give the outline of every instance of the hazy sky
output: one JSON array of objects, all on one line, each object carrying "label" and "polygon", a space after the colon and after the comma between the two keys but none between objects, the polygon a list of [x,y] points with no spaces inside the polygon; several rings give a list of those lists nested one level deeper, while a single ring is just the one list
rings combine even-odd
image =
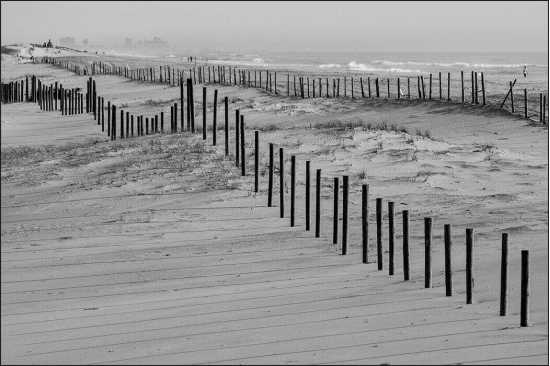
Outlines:
[{"label": "hazy sky", "polygon": [[46,40],[50,38],[55,41],[64,36],[73,36],[79,41],[86,37],[92,42],[109,41],[121,44],[126,36],[135,40],[159,36],[174,45],[190,48],[236,50],[305,50],[328,51],[332,50],[389,51],[547,51],[548,2],[533,2],[316,2],[134,2],[19,2],[1,1],[1,44]]}]

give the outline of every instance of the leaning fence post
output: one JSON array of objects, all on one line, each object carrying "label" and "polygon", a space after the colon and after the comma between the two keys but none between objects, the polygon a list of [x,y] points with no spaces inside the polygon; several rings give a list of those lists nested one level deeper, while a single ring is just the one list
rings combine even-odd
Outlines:
[{"label": "leaning fence post", "polygon": [[520,318],[520,323],[521,327],[528,327],[528,307],[529,285],[529,254],[528,250],[521,250],[521,295]]},{"label": "leaning fence post", "polygon": [[369,188],[368,184],[363,184],[362,187],[362,262],[366,264],[368,261],[368,188]]},{"label": "leaning fence post", "polygon": [[382,270],[383,269],[382,236],[382,198],[377,198],[376,200],[376,204],[377,238],[377,256],[378,270]]},{"label": "leaning fence post", "polygon": [[428,217],[424,217],[424,225],[425,247],[425,288],[431,288],[431,279],[432,275],[431,266],[431,250],[432,228],[432,219]]},{"label": "leaning fence post", "polygon": [[466,228],[466,304],[472,304],[472,287],[473,283],[472,270],[472,257],[473,235],[473,228]]},{"label": "leaning fence post", "polygon": [[320,237],[320,203],[321,205],[320,197],[321,173],[321,169],[317,169],[316,172],[316,222],[315,233],[315,237],[318,238]]},{"label": "leaning fence post", "polygon": [[515,111],[514,105],[513,92],[513,85],[511,81],[510,82],[510,90],[511,106],[511,110],[513,114]]},{"label": "leaning fence post", "polygon": [[451,251],[451,228],[450,224],[444,224],[444,234],[445,256],[445,280],[446,296],[452,296],[452,284]]}]

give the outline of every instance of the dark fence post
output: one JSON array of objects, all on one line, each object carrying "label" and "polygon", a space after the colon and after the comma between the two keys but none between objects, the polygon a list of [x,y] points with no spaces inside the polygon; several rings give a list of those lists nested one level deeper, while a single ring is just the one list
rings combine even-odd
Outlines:
[{"label": "dark fence post", "polygon": [[305,219],[306,231],[310,231],[310,161],[306,161],[306,173],[305,194]]},{"label": "dark fence post", "polygon": [[431,255],[432,223],[432,219],[428,217],[424,217],[424,225],[425,247],[425,288],[430,288],[431,286],[432,273],[431,268]]},{"label": "dark fence post", "polygon": [[212,142],[213,146],[216,146],[217,124],[217,103],[218,91],[216,88],[214,91],[213,116],[213,140]]},{"label": "dark fence post", "polygon": [[464,97],[464,74],[462,70],[461,71],[461,101],[463,105],[465,100]]},{"label": "dark fence post", "polygon": [[377,198],[376,200],[376,204],[377,238],[377,256],[378,270],[382,270],[383,269],[382,236],[382,198]]},{"label": "dark fence post", "polygon": [[349,186],[349,178],[346,174],[343,177],[343,210],[342,215],[343,213],[342,236],[342,255],[347,255],[347,240],[348,218],[348,208]]},{"label": "dark fence post", "polygon": [[273,174],[274,168],[273,170],[274,158],[273,143],[269,143],[269,159],[268,190],[268,207],[272,207],[272,203],[273,183]]},{"label": "dark fence post", "polygon": [[315,233],[315,237],[318,238],[320,237],[320,203],[321,205],[320,197],[321,173],[321,169],[317,169],[316,172],[316,222]]},{"label": "dark fence post", "polygon": [[452,272],[451,263],[452,265],[451,258],[451,228],[450,224],[444,224],[444,234],[445,256],[445,280],[446,296],[452,296]]},{"label": "dark fence post", "polygon": [[280,211],[280,218],[284,218],[284,160],[283,149],[281,146],[279,149],[279,189]]},{"label": "dark fence post", "polygon": [[206,106],[207,108],[206,101],[206,87],[203,87],[203,135],[203,140],[206,140],[207,136],[207,132],[206,115]]},{"label": "dark fence post", "polygon": [[523,89],[523,115],[526,119],[527,117],[527,89]]},{"label": "dark fence post", "polygon": [[486,105],[485,91],[484,74],[485,73],[481,72],[481,78],[482,96],[482,104],[485,105]]},{"label": "dark fence post", "polygon": [[529,254],[528,250],[521,250],[521,294],[520,319],[520,323],[521,327],[528,327],[528,307],[529,285]]},{"label": "dark fence post", "polygon": [[472,273],[472,258],[473,236],[473,228],[467,228],[466,231],[466,303],[471,305],[472,301],[472,286],[473,282]]},{"label": "dark fence post", "polygon": [[240,125],[240,135],[241,143],[240,141],[241,155],[241,175],[244,176],[246,175],[246,166],[245,159],[246,161],[245,146],[245,137],[244,120],[244,116],[240,114],[240,120],[241,118]]},{"label": "dark fence post", "polygon": [[228,116],[228,97],[224,97],[224,106],[225,118],[224,123],[225,123],[224,127],[225,141],[225,155],[228,156],[229,154],[229,135]]},{"label": "dark fence post", "polygon": [[410,279],[409,262],[409,210],[402,210],[403,232],[403,267],[404,281],[408,281]]},{"label": "dark fence post", "polygon": [[334,183],[333,188],[333,240],[333,244],[337,244],[338,228],[338,218],[339,220],[338,211],[338,202],[339,184],[339,180],[338,176],[333,178]]},{"label": "dark fence post", "polygon": [[235,119],[236,117],[235,124],[235,163],[238,168],[239,164],[240,158],[239,137],[239,115],[240,111],[238,110],[239,109],[235,110]]},{"label": "dark fence post", "polygon": [[368,191],[369,187],[368,184],[363,184],[362,187],[362,262],[366,264],[368,261]]},{"label": "dark fence post", "polygon": [[394,275],[394,202],[390,201],[388,203],[388,229],[389,239],[388,237],[389,243],[389,276]]},{"label": "dark fence post", "polygon": [[254,133],[255,139],[255,151],[254,156],[255,176],[254,191],[258,193],[259,181],[259,132],[257,129]]},{"label": "dark fence post", "polygon": [[[181,114],[180,119],[180,123],[181,131],[185,130],[184,129],[184,95],[183,78],[180,78],[179,82],[180,90],[180,112]],[[162,121],[162,112],[161,114],[161,123]],[[162,127],[162,122],[161,125]]]},{"label": "dark fence post", "polygon": [[291,209],[290,226],[293,227],[295,226],[295,174],[295,155],[292,155],[291,158]]},{"label": "dark fence post", "polygon": [[501,269],[500,304],[500,316],[505,316],[507,309],[507,275],[508,253],[508,233],[502,233],[501,252]]}]

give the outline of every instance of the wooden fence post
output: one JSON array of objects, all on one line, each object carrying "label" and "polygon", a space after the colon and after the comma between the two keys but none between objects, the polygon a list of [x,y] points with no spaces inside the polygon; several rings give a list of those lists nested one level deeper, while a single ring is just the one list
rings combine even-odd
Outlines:
[{"label": "wooden fence post", "polygon": [[338,211],[338,202],[339,184],[339,180],[338,176],[333,178],[334,183],[333,188],[333,244],[337,244],[338,228],[338,222],[339,218]]},{"label": "wooden fence post", "polygon": [[508,233],[502,233],[502,245],[500,261],[500,316],[506,316],[506,304],[508,281]]},{"label": "wooden fence post", "polygon": [[433,99],[432,98],[432,75],[430,72],[429,77],[429,100]]},{"label": "wooden fence post", "polygon": [[424,225],[425,247],[425,288],[430,288],[431,286],[432,273],[431,268],[431,255],[432,223],[432,219],[428,217],[424,217]]},{"label": "wooden fence post", "polygon": [[280,218],[284,218],[284,160],[283,149],[281,146],[279,149],[279,188],[280,214]]},{"label": "wooden fence post", "polygon": [[473,283],[472,270],[472,257],[473,235],[473,228],[466,228],[466,304],[472,304],[472,287]]},{"label": "wooden fence post", "polygon": [[383,269],[383,264],[382,241],[382,198],[376,198],[376,218],[377,224],[376,222],[377,228],[377,262],[379,271]]},{"label": "wooden fence post", "polygon": [[240,112],[237,108],[235,111],[235,159],[235,163],[238,168],[239,165],[240,157],[239,138],[239,114]]},{"label": "wooden fence post", "polygon": [[408,281],[410,279],[409,262],[409,210],[402,210],[403,245],[402,249],[403,261],[403,269],[404,281]]},{"label": "wooden fence post", "polygon": [[291,158],[291,209],[290,226],[293,227],[295,226],[295,174],[296,176],[295,167],[296,163],[295,162],[295,155],[292,155]]},{"label": "wooden fence post", "polygon": [[529,285],[529,254],[528,250],[521,250],[521,295],[520,318],[520,323],[521,327],[528,327],[528,307]]},{"label": "wooden fence post", "polygon": [[464,74],[462,70],[461,71],[461,101],[463,105],[464,103]]},{"label": "wooden fence post", "polygon": [[366,264],[368,261],[368,192],[369,188],[368,184],[362,184],[362,262]]},{"label": "wooden fence post", "polygon": [[445,280],[446,296],[452,296],[452,271],[451,264],[452,266],[451,257],[451,228],[450,224],[444,224],[444,234],[445,256]]},{"label": "wooden fence post", "polygon": [[274,158],[273,143],[269,143],[269,173],[268,178],[269,176],[268,185],[268,207],[272,207],[272,203],[273,183],[273,173],[274,169],[273,168]]},{"label": "wooden fence post", "polygon": [[527,97],[527,89],[524,89],[524,118],[528,119],[528,114]]},{"label": "wooden fence post", "polygon": [[246,165],[245,161],[246,157],[245,150],[245,136],[244,115],[241,114],[240,117],[241,121],[240,122],[240,136],[241,140],[240,144],[241,152],[241,175],[244,176],[246,175]]},{"label": "wooden fence post", "polygon": [[310,230],[310,160],[306,161],[306,174],[305,193],[305,221],[306,231]]},{"label": "wooden fence post", "polygon": [[256,129],[254,133],[255,137],[255,151],[254,156],[255,176],[254,191],[258,193],[259,183],[259,131],[257,130]]},{"label": "wooden fence post", "polygon": [[216,146],[217,124],[217,103],[218,91],[216,88],[214,91],[213,116],[213,138],[212,145],[215,146]]},{"label": "wooden fence post", "polygon": [[481,72],[481,78],[482,96],[482,105],[486,105],[485,85],[484,78],[484,74],[485,73]]},{"label": "wooden fence post", "polygon": [[[180,126],[182,133],[184,130],[184,95],[183,78],[180,78],[179,82],[180,86]],[[162,117],[161,119],[162,122]],[[162,116],[162,112],[161,115]]]},{"label": "wooden fence post", "polygon": [[348,207],[349,185],[349,178],[347,175],[343,175],[343,210],[342,215],[343,213],[342,236],[342,255],[347,255],[347,246],[348,212]]},{"label": "wooden fence post", "polygon": [[511,110],[513,114],[515,111],[514,104],[513,91],[513,87],[512,82],[509,83],[510,87],[510,91],[511,105]]},{"label": "wooden fence post", "polygon": [[320,203],[321,205],[320,197],[321,173],[321,169],[317,169],[316,172],[316,222],[315,233],[315,237],[318,238],[320,237]]},{"label": "wooden fence post", "polygon": [[224,126],[225,142],[224,140],[225,146],[225,155],[228,156],[229,154],[229,135],[228,114],[228,97],[224,97],[224,113],[225,111],[224,118]]},{"label": "wooden fence post", "polygon": [[206,114],[206,106],[207,108],[206,99],[206,93],[207,95],[206,87],[203,87],[203,102],[202,100],[203,108],[203,129],[202,133],[203,137],[203,141],[207,139],[207,133]]},{"label": "wooden fence post", "polygon": [[448,72],[447,83],[447,101],[450,101],[451,100],[450,93],[450,85],[451,81],[450,76],[450,72]]},{"label": "wooden fence post", "polygon": [[389,276],[394,275],[394,202],[390,201],[388,203],[388,230],[389,238],[388,236],[389,242]]}]

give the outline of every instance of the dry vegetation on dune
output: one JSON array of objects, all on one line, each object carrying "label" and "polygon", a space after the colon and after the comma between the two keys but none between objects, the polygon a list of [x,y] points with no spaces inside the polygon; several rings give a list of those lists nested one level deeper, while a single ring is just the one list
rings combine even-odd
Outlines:
[{"label": "dry vegetation on dune", "polygon": [[[201,190],[218,189],[234,189],[238,187],[238,182],[232,182],[231,164],[222,155],[206,145],[198,137],[190,138],[183,138],[179,135],[153,136],[141,139],[125,140],[113,142],[104,142],[92,139],[79,143],[60,145],[6,147],[1,149],[2,165],[1,184],[17,184],[25,186],[36,186],[51,180],[63,181],[75,189],[85,189],[100,188],[105,185],[119,186],[132,182],[145,183],[155,181],[158,187],[186,189],[181,183],[182,172],[208,178]],[[158,179],[163,183],[158,185]]]}]

